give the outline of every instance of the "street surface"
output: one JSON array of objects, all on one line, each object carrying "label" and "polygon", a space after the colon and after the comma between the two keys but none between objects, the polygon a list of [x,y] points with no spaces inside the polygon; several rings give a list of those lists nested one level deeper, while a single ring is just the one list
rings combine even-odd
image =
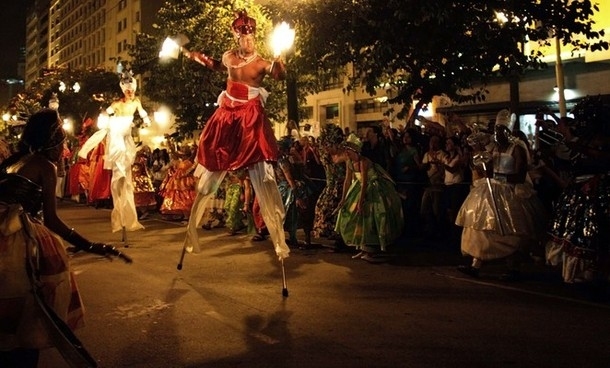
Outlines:
[{"label": "street surface", "polygon": [[[456,272],[456,265],[463,261],[457,250],[446,250],[442,245],[402,244],[400,254],[386,264],[372,264],[352,259],[350,253],[335,253],[323,247],[311,250],[294,249],[285,264],[289,297],[282,298],[281,266],[269,242],[252,242],[247,234],[231,236],[224,229],[200,230],[202,253],[186,255],[182,270],[176,270],[185,233],[185,224],[152,218],[142,221],[146,230],[128,233],[127,248],[121,241],[121,233],[111,233],[109,211],[63,201],[59,212],[64,221],[92,240],[111,242],[134,258],[131,265],[80,252],[73,257],[73,265],[85,307],[87,325],[76,333],[102,368],[148,367],[228,368],[389,367],[465,367],[469,368],[610,367],[610,302],[593,300],[585,287],[562,284],[557,272],[532,263],[526,265],[525,280],[515,283],[500,282],[497,276],[502,272],[502,263],[490,265],[479,279],[471,279]],[[53,348],[42,353],[40,366],[44,368],[62,368],[67,366]]]}]

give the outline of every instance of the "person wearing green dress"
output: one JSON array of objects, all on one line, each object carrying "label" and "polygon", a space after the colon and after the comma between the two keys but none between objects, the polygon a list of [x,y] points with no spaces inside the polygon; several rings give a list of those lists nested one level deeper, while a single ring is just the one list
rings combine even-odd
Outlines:
[{"label": "person wearing green dress", "polygon": [[247,216],[246,215],[248,206],[245,202],[244,188],[247,175],[247,171],[242,169],[227,172],[227,178],[226,197],[224,205],[224,209],[226,213],[225,223],[230,235],[235,235],[240,231],[246,229]]},{"label": "person wearing green dress", "polygon": [[389,246],[401,235],[404,222],[400,198],[396,190],[395,185],[390,176],[382,167],[361,155],[362,142],[356,135],[350,134],[343,146],[348,157],[346,168],[346,174],[342,199],[338,206],[338,215],[335,229],[340,234],[347,245],[354,247],[360,252],[352,258],[359,258],[372,263],[378,263],[387,260],[384,254]]}]

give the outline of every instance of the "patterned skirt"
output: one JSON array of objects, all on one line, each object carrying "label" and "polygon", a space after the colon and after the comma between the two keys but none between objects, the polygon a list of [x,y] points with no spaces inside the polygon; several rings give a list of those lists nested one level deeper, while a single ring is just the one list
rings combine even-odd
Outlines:
[{"label": "patterned skirt", "polygon": [[610,243],[610,175],[585,176],[565,189],[555,205],[549,233],[550,239],[546,246],[546,254],[547,262],[552,265],[562,265],[562,274],[565,282],[571,283],[581,279],[585,280],[595,273],[609,274],[610,264],[609,247]]},{"label": "patterned skirt", "polygon": [[340,234],[347,245],[368,251],[373,251],[377,250],[386,251],[387,246],[391,245],[401,234],[404,222],[400,198],[392,182],[381,177],[370,181],[365,196],[362,213],[357,213],[356,208],[361,192],[361,180],[354,180],[351,185],[345,198],[345,204],[339,212],[335,229]]},{"label": "patterned skirt", "polygon": [[26,270],[26,246],[30,247],[31,253],[39,252],[38,265],[39,282],[44,300],[70,328],[75,329],[84,324],[82,302],[73,275],[69,269],[69,261],[61,239],[40,223],[22,214],[20,206],[0,203],[0,288],[2,292],[0,296],[0,350],[11,350],[19,347],[39,349],[51,346],[50,340],[43,315],[32,294],[32,286]]}]

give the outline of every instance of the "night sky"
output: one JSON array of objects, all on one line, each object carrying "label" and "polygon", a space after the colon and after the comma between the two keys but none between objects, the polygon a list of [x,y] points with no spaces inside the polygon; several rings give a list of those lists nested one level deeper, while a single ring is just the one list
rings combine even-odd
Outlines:
[{"label": "night sky", "polygon": [[3,18],[0,24],[0,50],[2,50],[2,57],[0,57],[0,78],[17,77],[17,66],[19,55],[19,48],[25,45],[25,13],[27,5],[31,0],[11,0],[9,1],[4,1],[2,6],[3,10],[2,14]]}]

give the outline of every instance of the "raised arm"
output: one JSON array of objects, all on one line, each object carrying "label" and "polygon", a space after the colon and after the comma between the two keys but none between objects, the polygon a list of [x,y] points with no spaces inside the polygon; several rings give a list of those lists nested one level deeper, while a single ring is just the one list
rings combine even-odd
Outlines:
[{"label": "raised arm", "polygon": [[282,80],[286,78],[286,69],[284,64],[280,57],[276,57],[272,62],[270,62],[266,70],[267,74],[269,74],[273,79],[278,80]]},{"label": "raised arm", "polygon": [[224,71],[224,67],[220,61],[212,58],[208,56],[203,53],[198,52],[190,51],[183,49],[183,55],[188,58],[195,61],[208,68],[215,71]]}]

